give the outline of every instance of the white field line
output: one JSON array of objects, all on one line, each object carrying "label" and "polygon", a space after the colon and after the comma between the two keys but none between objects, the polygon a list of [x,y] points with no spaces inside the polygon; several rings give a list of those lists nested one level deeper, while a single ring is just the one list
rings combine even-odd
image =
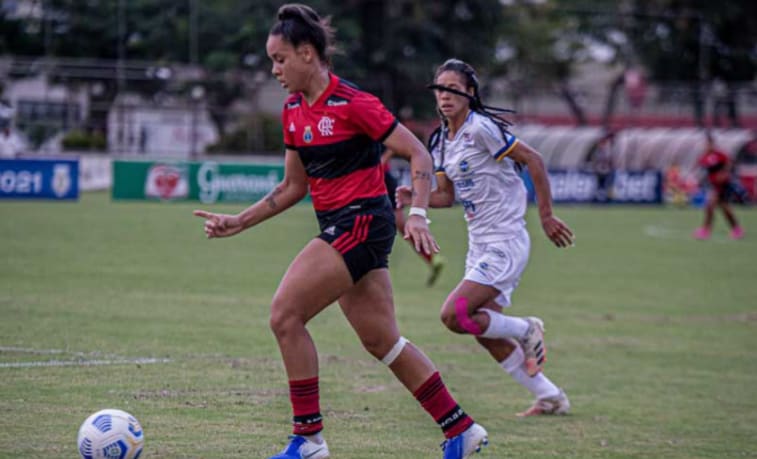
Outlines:
[{"label": "white field line", "polygon": [[706,241],[697,241],[692,237],[693,229],[682,229],[668,226],[664,225],[645,225],[642,230],[645,235],[652,238],[685,241],[701,244],[709,242],[720,244],[736,243],[741,244],[747,244],[752,245],[752,241],[747,240],[733,241],[727,236],[723,234],[716,234],[711,236],[710,240]]},{"label": "white field line", "polygon": [[99,360],[81,360],[69,361],[57,360],[43,361],[21,362],[14,362],[0,363],[0,369],[5,368],[22,368],[45,367],[85,366],[123,365],[169,363],[172,359],[160,358],[135,358],[133,359]]},{"label": "white field line", "polygon": [[76,360],[51,360],[37,361],[15,362],[0,362],[0,369],[7,368],[61,367],[72,366],[93,366],[147,364],[168,363],[173,360],[166,358],[155,358],[141,357],[128,359],[116,356],[107,356],[112,358],[88,360],[87,357],[93,357],[97,353],[92,353],[88,354],[80,352],[75,352],[57,349],[38,349],[15,347],[0,346],[0,353],[5,352],[24,353],[38,355],[70,355],[76,357]]}]

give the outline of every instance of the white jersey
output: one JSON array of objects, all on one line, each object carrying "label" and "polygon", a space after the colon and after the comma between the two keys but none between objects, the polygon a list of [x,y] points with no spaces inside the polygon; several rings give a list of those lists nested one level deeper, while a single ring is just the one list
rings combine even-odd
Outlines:
[{"label": "white jersey", "polygon": [[504,133],[491,119],[478,113],[471,111],[453,140],[445,139],[443,160],[441,153],[441,140],[433,149],[434,164],[446,175],[453,184],[456,194],[463,206],[468,227],[469,241],[473,243],[482,243],[507,240],[520,235],[525,231],[525,216],[527,195],[526,189],[513,160],[507,157],[518,142],[517,138],[508,133]]}]

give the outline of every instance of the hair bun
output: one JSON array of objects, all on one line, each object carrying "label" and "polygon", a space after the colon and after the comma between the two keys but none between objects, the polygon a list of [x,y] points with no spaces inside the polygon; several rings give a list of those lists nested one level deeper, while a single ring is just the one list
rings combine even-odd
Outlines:
[{"label": "hair bun", "polygon": [[281,7],[278,12],[277,17],[279,21],[292,20],[300,20],[305,22],[312,21],[319,22],[320,18],[316,12],[311,8],[305,5],[297,4],[288,4]]}]

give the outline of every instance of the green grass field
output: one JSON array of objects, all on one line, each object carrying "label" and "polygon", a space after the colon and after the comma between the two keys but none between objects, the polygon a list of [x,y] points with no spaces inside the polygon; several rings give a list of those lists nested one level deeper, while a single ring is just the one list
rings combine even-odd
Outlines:
[{"label": "green grass field", "polygon": [[[125,409],[139,418],[146,434],[145,458],[265,458],[281,449],[291,428],[286,379],[268,323],[268,306],[276,285],[292,257],[317,231],[312,210],[304,204],[233,239],[207,241],[191,204],[112,202],[105,193],[85,194],[78,203],[1,202],[0,211],[0,458],[78,458],[75,443],[78,426],[90,413],[107,407]],[[432,228],[449,263],[436,287],[425,288],[425,267],[399,238],[390,264],[402,333],[425,350],[441,369],[443,377],[464,408],[489,430],[491,444],[480,458],[702,458],[757,457],[757,209],[736,208],[748,233],[744,241],[730,241],[719,215],[714,238],[707,242],[694,242],[688,235],[701,219],[701,211],[642,207],[558,207],[556,212],[576,230],[577,246],[563,251],[549,246],[531,209],[528,217],[533,241],[532,259],[514,299],[513,315],[538,315],[546,321],[550,358],[545,372],[568,392],[574,408],[571,416],[520,420],[513,415],[531,404],[529,394],[509,378],[470,338],[449,334],[438,321],[438,307],[462,274],[466,237],[460,208],[432,211]],[[331,307],[309,326],[321,355],[321,400],[326,435],[334,459],[441,458],[441,432],[385,367],[366,354],[337,308]],[[241,206],[218,205],[212,210],[235,211]],[[159,359],[156,363],[134,363],[143,358]]]}]

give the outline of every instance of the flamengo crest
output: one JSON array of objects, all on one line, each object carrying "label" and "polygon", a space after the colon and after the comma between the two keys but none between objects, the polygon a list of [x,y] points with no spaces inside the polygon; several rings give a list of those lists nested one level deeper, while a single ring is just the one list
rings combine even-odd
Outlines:
[{"label": "flamengo crest", "polygon": [[326,137],[333,135],[333,131],[334,125],[335,120],[326,116],[323,116],[318,123],[317,127],[322,136]]}]

